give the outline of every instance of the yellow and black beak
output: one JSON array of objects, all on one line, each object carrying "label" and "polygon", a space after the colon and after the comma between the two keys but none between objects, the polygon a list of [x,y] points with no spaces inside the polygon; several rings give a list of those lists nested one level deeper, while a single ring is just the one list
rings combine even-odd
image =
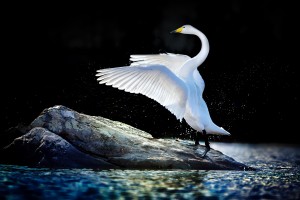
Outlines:
[{"label": "yellow and black beak", "polygon": [[177,29],[170,32],[171,33],[181,33],[183,29],[183,27],[181,27]]}]

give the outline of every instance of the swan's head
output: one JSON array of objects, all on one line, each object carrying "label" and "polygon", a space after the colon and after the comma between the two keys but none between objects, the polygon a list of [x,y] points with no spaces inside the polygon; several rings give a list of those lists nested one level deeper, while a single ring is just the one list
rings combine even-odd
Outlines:
[{"label": "swan's head", "polygon": [[194,33],[198,30],[197,29],[190,25],[184,25],[179,28],[171,32],[171,33],[175,33],[188,34],[196,34]]}]

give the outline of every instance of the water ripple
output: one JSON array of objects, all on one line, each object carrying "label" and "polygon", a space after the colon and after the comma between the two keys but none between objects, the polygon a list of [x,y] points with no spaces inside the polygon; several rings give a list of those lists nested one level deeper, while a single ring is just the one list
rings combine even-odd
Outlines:
[{"label": "water ripple", "polygon": [[204,197],[207,199],[300,199],[300,177],[299,168],[300,152],[298,147],[290,146],[233,144],[221,144],[212,144],[213,148],[220,150],[226,154],[232,156],[238,160],[258,169],[257,171],[223,171],[213,170],[209,171],[199,170],[108,170],[100,171],[88,169],[62,169],[30,168],[22,166],[8,165],[0,165],[0,198],[5,199],[115,199],[198,199]]}]

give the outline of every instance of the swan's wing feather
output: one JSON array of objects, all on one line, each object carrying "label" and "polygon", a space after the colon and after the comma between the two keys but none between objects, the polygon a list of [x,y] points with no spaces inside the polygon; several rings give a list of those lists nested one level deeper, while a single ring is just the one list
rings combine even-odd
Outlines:
[{"label": "swan's wing feather", "polygon": [[156,64],[163,65],[170,69],[173,73],[177,75],[185,62],[190,59],[190,57],[186,55],[169,53],[164,53],[160,54],[156,54],[140,55],[131,55],[130,57],[130,61],[132,62],[130,66],[138,66],[143,65]]},{"label": "swan's wing feather", "polygon": [[100,84],[105,84],[131,93],[142,94],[150,98],[155,100],[159,103],[165,107],[172,113],[177,117],[175,118],[182,120],[185,112],[187,97],[187,89],[184,81],[177,77],[171,70],[166,67],[162,65],[143,65],[145,66],[127,67],[129,66],[112,68],[102,69],[98,70],[96,75]]}]

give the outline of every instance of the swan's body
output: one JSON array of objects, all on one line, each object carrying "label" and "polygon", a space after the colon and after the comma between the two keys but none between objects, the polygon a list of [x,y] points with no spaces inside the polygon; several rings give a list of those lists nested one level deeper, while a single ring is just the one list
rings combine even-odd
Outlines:
[{"label": "swan's body", "polygon": [[[211,119],[208,108],[202,96],[205,85],[203,80],[197,69],[205,60],[209,52],[209,44],[205,35],[195,28],[189,25],[185,25],[172,32],[195,35],[200,38],[202,45],[200,52],[193,58],[185,55],[175,54],[138,55],[131,55],[130,59],[132,62],[130,66],[104,69],[99,69],[97,74],[99,83],[109,85],[128,92],[135,93],[139,93],[155,100],[166,108],[180,120],[184,118],[189,125],[195,130],[204,134],[227,135],[231,134],[215,124]],[[205,155],[210,148],[206,137],[205,143],[207,148]],[[196,145],[200,143],[197,136]]]}]

